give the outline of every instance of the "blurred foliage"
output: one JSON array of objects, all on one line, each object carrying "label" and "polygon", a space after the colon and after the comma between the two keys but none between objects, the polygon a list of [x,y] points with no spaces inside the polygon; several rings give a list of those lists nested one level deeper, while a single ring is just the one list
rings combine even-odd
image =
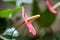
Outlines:
[{"label": "blurred foliage", "polygon": [[9,3],[15,5],[16,5],[16,2],[14,1],[10,1],[5,3]]},{"label": "blurred foliage", "polygon": [[16,40],[20,40],[18,39],[23,40],[35,40],[39,37],[28,35],[27,33],[26,35],[22,34],[20,35],[19,36]]},{"label": "blurred foliage", "polygon": [[22,7],[18,6],[12,9],[0,10],[0,34],[2,34],[6,29],[6,28],[11,26],[8,21],[9,21],[9,19],[19,11],[22,9],[20,8]]},{"label": "blurred foliage", "polygon": [[39,14],[41,15],[40,19],[38,19],[39,22],[37,23],[39,23],[41,27],[50,27],[53,22],[54,22],[56,18],[56,14],[51,13],[48,9],[46,10],[42,13]]},{"label": "blurred foliage", "polygon": [[21,7],[17,7],[11,10],[9,9],[0,11],[0,34],[1,34],[8,28],[6,27],[10,27],[11,26],[9,22],[8,22],[10,18],[9,17],[11,12],[13,16],[14,15],[17,14],[15,13],[21,10]]},{"label": "blurred foliage", "polygon": [[4,40],[2,39],[0,38],[0,40]]},{"label": "blurred foliage", "polygon": [[[20,5],[13,8],[13,9],[5,9],[5,10],[0,10],[0,38],[1,38],[1,40],[10,40],[11,39],[12,40],[12,34],[11,35],[2,35],[6,31],[6,29],[10,27],[11,28],[12,26],[11,26],[9,21],[11,17],[14,16],[17,12],[19,12],[21,9]],[[13,1],[11,0],[10,2],[9,0],[4,0],[6,3],[10,3],[16,5],[16,0]],[[13,36],[14,40],[17,37]],[[11,32],[9,31],[9,32]],[[9,33],[10,34],[10,33]]]},{"label": "blurred foliage", "polygon": [[54,37],[56,40],[60,40],[60,32],[56,32],[54,35]]},{"label": "blurred foliage", "polygon": [[32,15],[33,15],[39,14],[40,16],[40,8],[39,10],[38,4],[36,0],[33,0],[32,7]]},{"label": "blurred foliage", "polygon": [[9,9],[5,10],[0,11],[0,17],[3,18],[9,18],[9,17],[11,10]]},{"label": "blurred foliage", "polygon": [[15,7],[13,10],[12,8],[12,13],[13,15],[22,10],[21,9],[21,8],[22,7],[19,6]]},{"label": "blurred foliage", "polygon": [[[15,15],[14,14],[16,14],[17,12],[21,10],[21,7],[19,6],[14,8],[14,9],[6,9],[6,10],[2,10],[0,11],[0,16],[1,18],[9,18],[9,16]],[[10,15],[11,14],[11,15]]]},{"label": "blurred foliage", "polygon": [[9,3],[15,5],[16,5],[16,0],[3,0],[4,2]]},{"label": "blurred foliage", "polygon": [[7,20],[4,18],[0,18],[0,34],[1,34],[5,31],[7,26],[8,26]]},{"label": "blurred foliage", "polygon": [[[60,40],[60,32],[53,33],[52,30],[48,30],[47,32],[46,28],[44,32],[46,33],[44,35],[40,35],[40,37],[38,36],[33,36],[27,35],[29,34],[23,35],[24,34],[18,35],[20,36],[15,39],[17,40],[21,39],[19,40]],[[42,32],[42,34],[43,34],[43,33]]]},{"label": "blurred foliage", "polygon": [[45,28],[45,32],[44,30],[45,34],[41,37],[41,40],[53,40],[53,35],[54,35],[52,31],[53,30],[48,29],[48,32]]},{"label": "blurred foliage", "polygon": [[41,39],[46,40],[60,40],[60,32],[52,33],[54,32],[48,32],[50,33],[46,33],[45,36]]},{"label": "blurred foliage", "polygon": [[37,15],[38,14],[42,16],[40,18],[36,20],[37,22],[40,26],[41,27],[50,27],[53,22],[54,22],[56,18],[56,14],[51,13],[48,9],[48,8],[44,11],[42,13],[40,8],[39,8],[36,0],[33,0],[32,9],[32,15]]}]

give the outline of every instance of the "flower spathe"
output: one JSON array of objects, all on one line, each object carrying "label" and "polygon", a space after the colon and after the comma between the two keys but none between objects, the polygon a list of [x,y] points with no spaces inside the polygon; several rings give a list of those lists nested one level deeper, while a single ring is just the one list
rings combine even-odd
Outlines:
[{"label": "flower spathe", "polygon": [[48,8],[53,14],[57,14],[57,12],[53,7],[49,0],[45,0],[46,4],[47,4]]},{"label": "flower spathe", "polygon": [[30,34],[32,34],[34,37],[36,35],[36,31],[32,24],[31,25],[31,21],[27,21],[27,17],[24,7],[22,5],[22,15],[25,22],[25,24],[26,24]]}]

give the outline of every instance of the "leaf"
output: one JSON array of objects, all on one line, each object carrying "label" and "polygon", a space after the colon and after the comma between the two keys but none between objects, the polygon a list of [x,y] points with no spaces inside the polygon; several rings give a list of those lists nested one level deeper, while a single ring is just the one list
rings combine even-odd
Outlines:
[{"label": "leaf", "polygon": [[38,20],[41,27],[43,26],[44,27],[50,27],[53,22],[55,21],[56,17],[56,15],[52,13],[47,9],[45,12],[39,14],[41,15],[41,16],[39,20]]},{"label": "leaf", "polygon": [[12,16],[13,15],[17,13],[17,12],[21,10],[21,7],[20,6],[13,9],[9,9],[3,10],[0,11],[0,17],[3,18],[11,18]]},{"label": "leaf", "polygon": [[17,12],[21,10],[21,7],[19,6],[13,9],[12,10],[13,15],[17,13]]},{"label": "leaf", "polygon": [[5,10],[0,11],[0,17],[3,18],[9,18],[9,16],[11,12],[11,10],[9,9]]}]

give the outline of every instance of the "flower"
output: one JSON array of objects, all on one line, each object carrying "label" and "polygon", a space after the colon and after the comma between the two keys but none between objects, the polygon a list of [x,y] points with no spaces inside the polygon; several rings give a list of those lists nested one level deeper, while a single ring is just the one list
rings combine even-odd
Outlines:
[{"label": "flower", "polygon": [[27,20],[27,16],[23,6],[22,7],[22,15],[26,25],[27,25],[27,27],[29,31],[29,33],[31,33],[34,37],[36,35],[36,31],[32,24],[30,23],[32,22]]},{"label": "flower", "polygon": [[49,0],[45,0],[46,4],[47,4],[48,8],[52,13],[57,14],[57,12],[53,7],[50,1]]},{"label": "flower", "polygon": [[55,9],[59,7],[60,7],[60,2],[56,3],[53,7]]}]

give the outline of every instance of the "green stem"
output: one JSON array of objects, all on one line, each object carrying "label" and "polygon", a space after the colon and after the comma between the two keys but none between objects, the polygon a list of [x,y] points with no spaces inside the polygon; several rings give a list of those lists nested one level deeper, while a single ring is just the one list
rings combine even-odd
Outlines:
[{"label": "green stem", "polygon": [[[15,24],[12,26],[16,27],[13,32],[12,31],[12,35],[11,40],[13,39],[13,35],[14,31],[24,24],[24,21],[23,21],[19,23],[15,25]],[[17,25],[18,26],[16,26],[16,25]]]}]

